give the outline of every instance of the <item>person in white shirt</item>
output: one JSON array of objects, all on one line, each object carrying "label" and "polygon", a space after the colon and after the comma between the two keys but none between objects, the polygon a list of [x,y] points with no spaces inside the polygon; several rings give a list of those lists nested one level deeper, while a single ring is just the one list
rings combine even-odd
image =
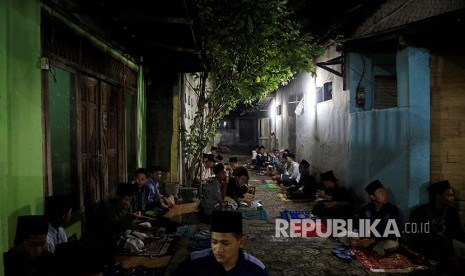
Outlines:
[{"label": "person in white shirt", "polygon": [[282,188],[284,187],[288,187],[292,185],[295,185],[299,182],[300,178],[299,163],[295,161],[294,162],[295,156],[293,153],[288,153],[286,157],[286,169],[279,180],[278,179],[278,183]]},{"label": "person in white shirt", "polygon": [[47,241],[45,245],[45,250],[51,253],[55,253],[56,246],[62,243],[66,243],[68,240],[66,233],[63,227],[69,223],[71,215],[72,209],[71,205],[72,199],[68,196],[64,196],[54,195],[46,198],[45,205],[45,215],[48,222],[48,226]]}]

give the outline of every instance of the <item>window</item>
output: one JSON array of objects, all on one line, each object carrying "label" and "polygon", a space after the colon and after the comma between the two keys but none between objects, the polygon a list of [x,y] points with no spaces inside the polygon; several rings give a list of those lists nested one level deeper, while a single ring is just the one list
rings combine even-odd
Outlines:
[{"label": "window", "polygon": [[381,109],[388,108],[397,107],[397,81],[396,76],[375,76],[374,81],[375,79],[374,94],[374,109]]},{"label": "window", "polygon": [[323,87],[317,87],[316,90],[316,103],[319,103],[333,99],[332,98],[332,82],[328,82],[324,83]]},{"label": "window", "polygon": [[72,197],[73,201],[73,210],[79,210],[79,186],[77,174],[77,159],[76,154],[77,150],[76,119],[75,114],[77,113],[75,92],[74,89],[74,74],[70,72],[54,66],[48,73],[48,134],[50,141],[48,148],[50,159],[51,176],[49,174],[49,194],[58,195],[68,195]]},{"label": "window", "polygon": [[276,113],[277,116],[282,115],[282,105],[279,105],[275,108],[277,108]]},{"label": "window", "polygon": [[327,101],[332,99],[332,82],[326,82],[323,87],[323,101]]}]

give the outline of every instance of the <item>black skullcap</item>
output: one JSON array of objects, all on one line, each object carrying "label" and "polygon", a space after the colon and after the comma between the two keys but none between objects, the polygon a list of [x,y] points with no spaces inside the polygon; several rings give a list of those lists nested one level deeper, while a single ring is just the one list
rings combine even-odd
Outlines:
[{"label": "black skullcap", "polygon": [[292,157],[290,158],[295,159],[295,154],[293,153],[289,153],[285,156],[288,157]]},{"label": "black skullcap", "polygon": [[215,211],[212,213],[211,228],[211,232],[226,233],[242,234],[242,212],[226,211]]},{"label": "black skullcap", "polygon": [[208,160],[206,161],[216,162],[215,157],[212,155],[208,155]]},{"label": "black skullcap", "polygon": [[148,172],[146,168],[138,168],[135,172],[134,176],[137,177],[138,174],[146,174],[144,175],[148,176]]},{"label": "black skullcap", "polygon": [[451,188],[450,184],[448,180],[443,180],[431,184],[428,186],[428,190],[430,194],[440,194],[444,192],[446,190]]},{"label": "black skullcap", "polygon": [[221,163],[217,163],[219,164],[214,165],[213,169],[213,173],[215,174],[216,177],[223,169],[224,171],[224,165]]},{"label": "black skullcap", "polygon": [[203,159],[205,159],[209,157],[209,154],[207,153],[203,153],[202,156]]},{"label": "black skullcap", "polygon": [[229,163],[234,163],[238,162],[238,161],[237,157],[230,157],[229,159]]},{"label": "black skullcap", "polygon": [[310,166],[309,162],[304,159],[299,163],[304,166],[304,168],[308,169]]},{"label": "black skullcap", "polygon": [[332,182],[336,181],[336,179],[332,170],[325,172],[320,175],[321,179],[323,179],[325,181],[334,181]]},{"label": "black skullcap", "polygon": [[374,195],[375,191],[380,188],[384,187],[382,183],[377,179],[370,183],[365,187],[365,191],[370,195]]},{"label": "black skullcap", "polygon": [[216,157],[216,159],[220,161],[224,159],[223,158],[222,156],[218,154]]},{"label": "black skullcap", "polygon": [[42,215],[29,215],[25,216],[19,216],[17,219],[17,226],[16,230],[15,243],[18,243],[24,241],[24,239],[28,238],[32,235],[47,235],[48,231],[48,223],[46,217]]}]

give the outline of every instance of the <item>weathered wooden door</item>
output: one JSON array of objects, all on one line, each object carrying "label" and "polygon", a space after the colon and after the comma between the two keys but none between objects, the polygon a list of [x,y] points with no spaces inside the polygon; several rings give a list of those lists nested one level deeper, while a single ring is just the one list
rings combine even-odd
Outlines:
[{"label": "weathered wooden door", "polygon": [[80,111],[80,159],[81,163],[79,175],[82,183],[84,198],[84,206],[94,205],[98,201],[108,198],[113,187],[118,182],[118,171],[119,143],[122,143],[122,139],[118,139],[119,116],[117,111],[120,88],[111,85],[88,76],[81,76]]}]

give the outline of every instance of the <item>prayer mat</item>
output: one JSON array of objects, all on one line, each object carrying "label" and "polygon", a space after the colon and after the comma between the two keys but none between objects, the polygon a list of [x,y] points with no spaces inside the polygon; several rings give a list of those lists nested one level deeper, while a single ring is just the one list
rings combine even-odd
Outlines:
[{"label": "prayer mat", "polygon": [[278,183],[274,180],[270,179],[263,179],[263,183],[268,184],[276,184]]},{"label": "prayer mat", "polygon": [[265,185],[265,189],[270,190],[276,189],[280,189],[280,188],[277,184],[273,183],[266,183]]},{"label": "prayer mat", "polygon": [[153,218],[159,217],[164,215],[166,212],[162,210],[158,209],[152,209],[154,210],[149,210],[145,212],[145,215]]},{"label": "prayer mat", "polygon": [[373,252],[365,250],[354,248],[352,250],[354,253],[356,258],[360,263],[363,266],[367,269],[373,272],[396,273],[406,273],[411,272],[417,270],[422,270],[426,268],[424,267],[415,265],[414,263],[405,256],[398,253],[391,254],[391,255],[382,257],[377,255]]},{"label": "prayer mat", "polygon": [[292,219],[316,219],[316,217],[310,212],[312,211],[289,211],[285,210],[285,211],[280,212],[280,218],[288,220],[288,221]]}]

